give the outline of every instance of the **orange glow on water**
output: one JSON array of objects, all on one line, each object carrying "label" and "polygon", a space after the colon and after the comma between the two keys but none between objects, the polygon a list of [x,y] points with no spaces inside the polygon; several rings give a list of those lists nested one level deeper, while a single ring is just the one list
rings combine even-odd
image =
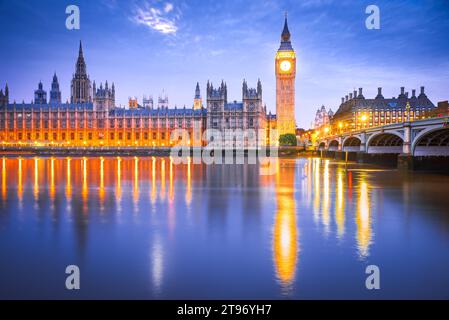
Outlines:
[{"label": "orange glow on water", "polygon": [[100,159],[100,182],[99,191],[100,207],[103,208],[105,198],[105,194],[104,177],[104,159],[102,156]]},{"label": "orange glow on water", "polygon": [[344,193],[343,174],[343,170],[342,168],[338,168],[337,173],[337,189],[335,215],[337,227],[337,233],[339,238],[342,238],[345,232],[345,214],[344,209],[345,211]]},{"label": "orange glow on water", "polygon": [[190,206],[192,199],[191,180],[191,159],[192,158],[188,157],[187,170],[187,177],[186,194],[185,199],[187,206]]},{"label": "orange glow on water", "polygon": [[55,198],[55,160],[56,159],[52,158],[50,160],[50,198],[53,202]]},{"label": "orange glow on water", "polygon": [[2,197],[3,201],[6,201],[7,196],[7,192],[6,175],[6,160],[4,157],[2,160]]},{"label": "orange glow on water", "polygon": [[70,201],[72,196],[72,192],[71,177],[71,158],[67,158],[67,163],[66,182],[66,197],[68,201]]},{"label": "orange glow on water", "polygon": [[35,201],[37,201],[39,197],[39,160],[38,158],[34,158],[34,181],[33,192]]},{"label": "orange glow on water", "polygon": [[156,158],[154,157],[152,157],[152,174],[151,196],[151,203],[154,205],[156,201],[157,190],[156,183]]},{"label": "orange glow on water", "polygon": [[296,221],[296,203],[294,193],[294,176],[295,172],[294,168],[278,168],[276,179],[276,198],[277,208],[275,218],[273,236],[273,244],[274,260],[276,275],[279,280],[284,291],[287,293],[295,279],[298,256],[298,231]]},{"label": "orange glow on water", "polygon": [[356,236],[358,247],[359,253],[361,257],[365,257],[369,255],[369,247],[371,243],[372,232],[371,227],[370,199],[369,195],[368,184],[363,176],[361,181],[360,181],[358,198],[356,216],[356,223],[357,229]]},{"label": "orange glow on water", "polygon": [[20,206],[22,204],[23,196],[23,186],[22,167],[22,163],[23,159],[19,157],[18,162],[18,185],[17,183],[18,197],[19,202]]}]

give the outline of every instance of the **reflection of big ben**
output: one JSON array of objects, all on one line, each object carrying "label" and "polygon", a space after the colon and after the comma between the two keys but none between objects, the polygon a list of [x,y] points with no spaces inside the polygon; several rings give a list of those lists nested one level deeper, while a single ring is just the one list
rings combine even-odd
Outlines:
[{"label": "reflection of big ben", "polygon": [[298,255],[298,230],[296,222],[296,203],[294,190],[295,170],[295,162],[286,161],[282,167],[278,167],[275,186],[276,190],[276,199],[277,207],[274,224],[273,233],[273,250],[276,275],[281,285],[284,294],[290,294],[295,278]]},{"label": "reflection of big ben", "polygon": [[276,86],[276,106],[277,128],[279,135],[290,133],[294,134],[296,129],[295,116],[295,87],[296,65],[296,56],[290,40],[290,34],[287,22],[287,17],[286,15],[284,27],[281,37],[281,44],[279,49],[277,52],[275,60]]}]

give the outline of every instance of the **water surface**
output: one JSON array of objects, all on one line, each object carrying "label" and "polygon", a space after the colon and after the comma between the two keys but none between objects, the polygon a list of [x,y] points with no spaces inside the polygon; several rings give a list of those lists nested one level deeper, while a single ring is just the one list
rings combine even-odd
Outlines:
[{"label": "water surface", "polygon": [[[223,299],[386,298],[449,298],[449,176],[427,174],[402,174],[395,170],[386,170],[368,166],[308,158],[278,160],[274,176],[261,175],[260,165],[198,165],[193,163],[176,165],[168,158],[1,158],[0,231],[0,298],[64,298]],[[81,273],[81,291],[65,290],[65,267],[74,264],[80,267]],[[373,264],[379,266],[381,273],[381,290],[368,291],[365,286],[365,267]]]}]

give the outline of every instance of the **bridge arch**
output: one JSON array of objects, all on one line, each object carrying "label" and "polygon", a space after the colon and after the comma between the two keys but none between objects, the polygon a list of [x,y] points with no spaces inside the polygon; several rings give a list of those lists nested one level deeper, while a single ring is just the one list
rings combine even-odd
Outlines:
[{"label": "bridge arch", "polygon": [[344,140],[342,145],[343,147],[343,151],[356,151],[354,152],[360,151],[361,141],[361,139],[357,136],[352,136],[348,137]]},{"label": "bridge arch", "polygon": [[449,127],[439,127],[422,131],[415,138],[412,145],[412,154],[415,156],[449,156]]},{"label": "bridge arch", "polygon": [[339,141],[337,140],[334,140],[330,141],[328,149],[330,151],[338,151],[339,145]]},{"label": "bridge arch", "polygon": [[404,141],[402,136],[397,133],[393,132],[383,132],[370,136],[367,142],[367,153],[403,153],[403,147]]},{"label": "bridge arch", "polygon": [[326,142],[324,141],[322,142],[320,142],[318,146],[318,150],[325,150],[326,148]]}]

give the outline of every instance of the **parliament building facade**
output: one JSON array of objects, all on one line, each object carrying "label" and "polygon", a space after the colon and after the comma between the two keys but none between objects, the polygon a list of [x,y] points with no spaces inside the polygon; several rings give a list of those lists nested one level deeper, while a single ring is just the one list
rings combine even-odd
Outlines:
[{"label": "parliament building facade", "polygon": [[[235,147],[234,138],[243,132],[244,139],[255,138],[259,146],[277,144],[278,136],[275,131],[279,125],[283,128],[283,133],[294,132],[294,94],[295,56],[292,48],[286,18],[281,40],[281,46],[276,56],[277,98],[276,110],[281,114],[282,124],[278,124],[276,115],[268,113],[262,98],[262,85],[259,79],[256,88],[250,88],[244,79],[242,86],[242,101],[228,101],[227,86],[223,81],[217,88],[208,81],[206,91],[206,105],[203,104],[199,83],[196,87],[192,108],[169,108],[167,98],[160,98],[157,106],[153,107],[152,99],[145,98],[141,107],[134,98],[127,108],[117,106],[115,98],[115,85],[92,83],[88,75],[81,42],[75,70],[71,83],[70,101],[62,102],[58,79],[55,73],[48,98],[41,81],[34,93],[34,100],[30,103],[10,103],[8,85],[4,91],[0,89],[0,142],[4,145],[20,146],[91,147],[165,147],[180,144],[192,146],[202,146],[208,143],[207,137],[204,133],[206,129],[221,133],[224,143],[232,143],[231,147]],[[183,129],[184,135],[171,142],[171,134],[176,129]],[[246,137],[248,131],[257,137]]]}]

